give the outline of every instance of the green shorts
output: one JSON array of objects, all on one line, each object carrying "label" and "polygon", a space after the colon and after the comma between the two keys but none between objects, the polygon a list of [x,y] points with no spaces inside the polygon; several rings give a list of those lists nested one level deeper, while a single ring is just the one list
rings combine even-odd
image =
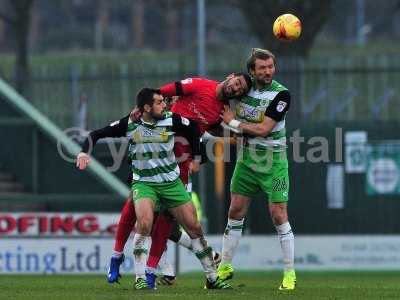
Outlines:
[{"label": "green shorts", "polygon": [[132,198],[134,202],[139,201],[144,198],[149,198],[154,202],[155,206],[155,210],[160,210],[160,208],[171,208],[179,206],[191,201],[190,195],[186,190],[181,180],[179,178],[171,182],[160,183],[142,182],[134,182],[132,185]]},{"label": "green shorts", "polygon": [[239,152],[235,168],[231,181],[231,192],[246,196],[252,197],[261,191],[265,192],[268,196],[269,202],[287,202],[288,200],[289,187],[288,164],[287,156],[285,151],[281,152],[274,152],[270,150],[260,149],[250,149],[246,147]]}]

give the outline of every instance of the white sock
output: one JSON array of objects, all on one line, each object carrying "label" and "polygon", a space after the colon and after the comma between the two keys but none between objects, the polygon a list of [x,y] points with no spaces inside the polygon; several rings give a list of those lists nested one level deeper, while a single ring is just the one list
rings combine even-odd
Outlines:
[{"label": "white sock", "polygon": [[174,268],[168,259],[168,248],[169,250],[168,246],[162,255],[159,262],[158,267],[162,275],[167,276],[175,276],[175,272]]},{"label": "white sock", "polygon": [[114,249],[112,256],[112,257],[119,258],[123,255],[123,252],[115,251]]},{"label": "white sock", "polygon": [[133,248],[134,260],[136,279],[141,278],[145,279],[145,272],[146,264],[148,256],[149,244],[151,238],[148,236],[146,236],[136,233],[133,240]]},{"label": "white sock", "polygon": [[178,242],[177,243],[182,246],[186,248],[191,251],[193,251],[192,242],[192,241],[189,235],[183,230],[181,230],[181,236]]},{"label": "white sock", "polygon": [[223,236],[222,255],[222,259],[221,264],[227,264],[225,263],[231,264],[233,259],[234,253],[239,243],[242,234],[244,219],[240,220],[236,220],[228,218],[228,222]]},{"label": "white sock", "polygon": [[289,221],[285,223],[280,225],[275,225],[278,235],[283,255],[284,266],[284,270],[290,270],[294,269],[294,235],[290,226]]},{"label": "white sock", "polygon": [[190,240],[193,247],[193,251],[198,259],[199,259],[203,267],[203,269],[207,278],[210,282],[214,282],[216,280],[217,276],[216,272],[216,268],[212,255],[212,248],[208,246],[207,242],[203,237],[199,238]]}]

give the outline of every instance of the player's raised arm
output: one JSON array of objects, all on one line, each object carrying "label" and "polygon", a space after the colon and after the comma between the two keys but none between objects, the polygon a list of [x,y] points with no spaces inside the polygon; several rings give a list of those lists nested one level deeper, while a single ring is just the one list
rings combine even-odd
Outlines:
[{"label": "player's raised arm", "polygon": [[280,92],[268,106],[265,112],[265,117],[262,123],[255,123],[243,122],[236,120],[233,112],[229,109],[225,109],[223,116],[223,121],[235,130],[242,130],[243,132],[251,135],[264,137],[268,135],[278,122],[283,120],[290,106],[290,95],[289,91],[285,90]]},{"label": "player's raised arm", "polygon": [[159,90],[162,95],[166,97],[178,96],[189,95],[195,91],[197,87],[198,83],[198,79],[194,78],[185,78],[187,79],[166,84],[160,87]]},{"label": "player's raised arm", "polygon": [[91,132],[85,140],[82,146],[82,151],[78,154],[76,166],[81,170],[85,169],[90,162],[90,157],[88,153],[90,146],[94,147],[99,139],[110,137],[121,137],[126,135],[127,128],[128,126],[129,116],[126,117],[114,122],[107,126],[100,129],[95,130]]}]

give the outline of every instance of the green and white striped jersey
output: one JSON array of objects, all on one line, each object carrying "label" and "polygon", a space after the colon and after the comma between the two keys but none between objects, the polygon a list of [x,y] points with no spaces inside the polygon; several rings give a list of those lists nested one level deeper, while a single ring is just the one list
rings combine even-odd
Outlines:
[{"label": "green and white striped jersey", "polygon": [[[192,150],[192,157],[200,155],[200,132],[197,123],[179,115],[168,112],[163,119],[151,124],[141,120],[137,122],[132,122],[129,116],[114,122],[108,126],[98,130],[91,132],[87,140],[91,138],[94,146],[99,138],[112,137],[121,137],[126,136],[129,141],[128,156],[131,162],[132,180],[156,183],[170,182],[175,180],[179,177],[180,171],[174,152],[175,134],[179,135],[179,142],[190,145]],[[82,151],[87,152],[89,147],[89,142],[85,141]]]},{"label": "green and white striped jersey", "polygon": [[167,118],[158,121],[154,124],[150,124],[143,121],[136,123],[128,121],[127,137],[129,140],[128,154],[132,165],[132,179],[149,182],[157,182],[157,183],[173,181],[179,177],[179,170],[173,150],[174,146],[174,133],[172,129],[173,122],[172,117],[171,113]]},{"label": "green and white striped jersey", "polygon": [[236,106],[236,117],[239,121],[255,123],[259,123],[263,122],[266,115],[278,122],[277,123],[270,133],[265,137],[245,135],[248,144],[257,146],[259,148],[271,149],[275,151],[283,151],[286,147],[285,116],[290,104],[290,95],[286,87],[285,87],[273,79],[271,84],[261,89],[256,89],[253,85],[248,94],[240,99]]}]

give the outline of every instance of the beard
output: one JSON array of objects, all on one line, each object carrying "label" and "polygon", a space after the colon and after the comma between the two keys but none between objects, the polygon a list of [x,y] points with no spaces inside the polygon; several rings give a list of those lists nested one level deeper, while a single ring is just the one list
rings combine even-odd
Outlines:
[{"label": "beard", "polygon": [[151,115],[151,117],[155,120],[157,121],[165,119],[165,116],[164,111],[160,114],[155,114],[152,110]]},{"label": "beard", "polygon": [[264,79],[260,80],[256,79],[256,80],[258,84],[259,85],[263,86],[271,83],[272,81],[272,77],[268,79]]},{"label": "beard", "polygon": [[227,93],[226,91],[228,84],[229,83],[224,83],[222,91],[223,99],[224,99],[228,100],[237,98],[241,96],[242,95],[235,95]]}]

